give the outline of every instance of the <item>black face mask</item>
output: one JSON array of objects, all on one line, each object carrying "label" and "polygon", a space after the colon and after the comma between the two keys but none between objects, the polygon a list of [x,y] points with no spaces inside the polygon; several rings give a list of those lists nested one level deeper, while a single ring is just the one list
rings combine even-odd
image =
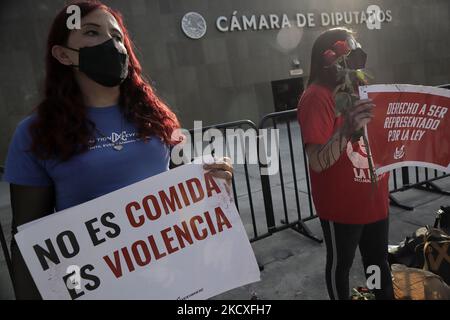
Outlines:
[{"label": "black face mask", "polygon": [[67,48],[79,52],[79,65],[74,67],[78,67],[80,71],[87,75],[92,80],[106,87],[113,87],[118,85],[124,81],[128,74],[128,55],[120,52],[119,51],[114,44],[114,40],[110,38],[110,40],[95,46],[81,48],[78,50],[68,47]]},{"label": "black face mask", "polygon": [[355,48],[357,49],[352,50],[346,59],[347,67],[354,70],[360,69],[364,69],[365,67],[366,62],[367,58],[367,54],[360,48]]}]

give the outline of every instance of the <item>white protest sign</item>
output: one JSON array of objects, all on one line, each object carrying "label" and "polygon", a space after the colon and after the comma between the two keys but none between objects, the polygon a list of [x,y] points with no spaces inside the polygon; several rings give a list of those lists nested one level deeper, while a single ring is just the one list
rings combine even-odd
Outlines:
[{"label": "white protest sign", "polygon": [[90,201],[54,214],[22,227],[15,237],[22,254],[41,295],[45,299],[205,299],[240,286],[260,280],[260,274],[254,254],[235,206],[226,191],[224,182],[203,171],[202,165],[190,164],[160,174]]}]

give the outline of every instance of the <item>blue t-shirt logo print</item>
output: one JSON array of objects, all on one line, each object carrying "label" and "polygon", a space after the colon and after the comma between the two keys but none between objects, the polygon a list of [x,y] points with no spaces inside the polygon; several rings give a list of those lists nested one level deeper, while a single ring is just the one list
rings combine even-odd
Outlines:
[{"label": "blue t-shirt logo print", "polygon": [[28,151],[31,141],[31,137],[28,132],[28,127],[36,117],[35,113],[21,121],[17,127],[8,151],[3,180],[14,184],[32,186],[47,186],[54,185],[56,194],[56,210],[59,211],[80,204],[165,171],[169,170],[169,147],[162,142],[158,137],[154,136],[146,143],[137,137],[136,127],[131,123],[125,121],[118,105],[98,108],[88,107],[88,116],[96,125],[101,132],[115,143],[126,143],[126,147],[121,152],[117,152],[111,145],[111,141],[98,135],[94,136],[96,144],[87,152],[77,155],[65,162],[61,162],[55,159],[47,160],[40,160]]}]

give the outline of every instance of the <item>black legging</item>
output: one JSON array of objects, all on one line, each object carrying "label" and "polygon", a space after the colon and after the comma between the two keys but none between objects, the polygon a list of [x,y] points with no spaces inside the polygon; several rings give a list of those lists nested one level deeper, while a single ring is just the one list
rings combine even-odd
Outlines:
[{"label": "black legging", "polygon": [[[358,244],[362,258],[365,272],[370,265],[374,265],[379,267],[381,276],[380,283],[380,289],[373,289],[377,300],[393,299],[393,291],[391,275],[387,257],[389,218],[374,223],[363,225],[340,224],[331,221],[321,220],[327,250],[326,269],[326,280],[328,292],[331,299],[345,300],[350,298],[349,287],[349,273],[353,262],[356,249]],[[364,272],[368,277],[372,274]]]}]

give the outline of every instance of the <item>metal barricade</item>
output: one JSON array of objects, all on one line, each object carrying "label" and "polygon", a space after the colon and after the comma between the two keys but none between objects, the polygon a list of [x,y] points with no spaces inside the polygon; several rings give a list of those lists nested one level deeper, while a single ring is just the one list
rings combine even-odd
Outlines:
[{"label": "metal barricade", "polygon": [[[259,129],[264,129],[269,128],[280,129],[281,141],[287,140],[288,143],[285,151],[281,142],[278,149],[279,155],[279,170],[278,174],[281,193],[281,197],[283,218],[279,220],[282,225],[276,226],[274,217],[274,224],[271,231],[275,232],[290,228],[307,237],[320,243],[322,240],[314,235],[308,227],[305,222],[309,220],[317,218],[314,212],[313,202],[311,196],[310,182],[309,175],[307,158],[303,148],[299,126],[296,119],[297,109],[272,113],[267,115],[262,118],[259,125]],[[273,204],[274,197],[273,192],[272,185],[278,181],[272,176],[262,177],[264,198]],[[300,168],[303,172],[305,182],[306,190],[299,190],[299,176],[296,171]],[[292,190],[288,189],[293,189],[295,201],[295,208],[290,208],[287,198],[287,193]],[[307,202],[308,207],[306,216],[302,216],[301,195],[305,196],[304,202]],[[286,153],[289,160],[288,163],[283,163],[283,157]],[[292,181],[286,181],[286,177],[291,171]],[[295,128],[295,134],[291,133],[293,128]],[[274,215],[277,210],[273,209]],[[292,184],[292,187],[287,186]]]},{"label": "metal barricade", "polygon": [[[232,186],[235,203],[248,234],[250,234],[249,238],[251,242],[268,237],[272,234],[271,221],[273,221],[273,213],[271,209],[271,203],[262,197],[260,191],[263,187],[261,183],[260,175],[259,160],[253,164],[248,163],[248,152],[245,142],[245,138],[241,133],[248,129],[253,130],[257,134],[258,131],[256,125],[251,120],[241,120],[207,126],[201,128],[201,134],[210,129],[217,129],[224,133],[225,141],[225,156],[233,157],[234,150],[230,150],[230,144],[228,140],[231,138],[236,139],[235,134],[231,137],[225,133],[228,130],[236,130],[239,141],[237,147],[243,148],[237,151],[243,153],[244,164],[234,164],[234,172],[232,180]],[[257,211],[255,204],[259,206],[261,202],[265,205]],[[192,136],[196,134],[195,129],[188,130]],[[207,145],[213,141],[209,140],[203,142]],[[259,198],[263,201],[255,201],[255,197]],[[214,156],[214,149],[212,153]]]},{"label": "metal barricade", "polygon": [[420,167],[403,167],[399,169],[395,169],[391,171],[391,178],[393,183],[393,187],[390,191],[390,195],[391,205],[393,205],[409,211],[414,210],[413,206],[405,204],[396,199],[394,195],[396,193],[406,191],[410,189],[416,189],[436,193],[443,195],[450,195],[450,191],[444,190],[435,183],[436,181],[450,176],[450,174],[433,169],[431,169]]}]

